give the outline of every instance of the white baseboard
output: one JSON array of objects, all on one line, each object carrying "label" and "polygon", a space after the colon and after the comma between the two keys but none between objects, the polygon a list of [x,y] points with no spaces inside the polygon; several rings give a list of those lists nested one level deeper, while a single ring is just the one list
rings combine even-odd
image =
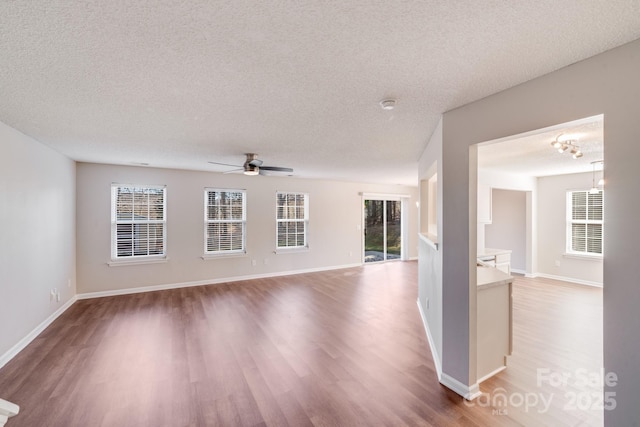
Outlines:
[{"label": "white baseboard", "polygon": [[457,380],[443,372],[441,362],[436,349],[434,341],[431,334],[425,314],[418,299],[417,303],[427,337],[436,369],[438,377],[440,383],[458,394],[468,400],[473,400],[481,394],[479,387],[479,381],[472,385],[468,386],[463,384]]},{"label": "white baseboard", "polygon": [[176,283],[129,288],[76,294],[78,300],[95,298],[122,295],[181,288],[235,282],[248,280],[300,274],[350,268],[362,266],[361,263],[336,266],[297,270],[281,272],[276,272],[260,274],[222,278]]},{"label": "white baseboard", "polygon": [[34,329],[6,352],[0,356],[0,368],[10,361],[56,319],[70,307],[75,301],[85,299],[138,293],[186,287],[206,285],[232,282],[255,279],[325,271],[349,268],[362,266],[362,263],[355,263],[346,265],[308,269],[252,275],[188,282],[140,287],[106,291],[76,294],[69,300]]},{"label": "white baseboard", "polygon": [[4,426],[7,423],[8,419],[18,414],[19,412],[19,406],[11,402],[1,399],[0,400],[0,427]]},{"label": "white baseboard", "polygon": [[525,277],[533,278],[540,277],[550,279],[567,282],[577,284],[595,287],[603,288],[603,283],[599,282],[588,281],[569,277],[552,275],[543,273],[534,273]]},{"label": "white baseboard", "polygon": [[526,278],[536,278],[538,277],[551,279],[561,281],[577,284],[603,288],[603,283],[599,282],[589,281],[563,276],[551,275],[543,273],[528,273],[524,270],[515,269],[511,269],[512,273],[522,274]]},{"label": "white baseboard", "polygon": [[6,352],[0,356],[0,368],[1,368],[12,359],[29,344],[45,329],[63,313],[78,299],[77,296],[73,296],[58,309],[48,317],[28,334]]},{"label": "white baseboard", "polygon": [[429,344],[434,362],[435,367],[437,372],[438,380],[441,381],[442,373],[442,367],[440,359],[438,355],[437,348],[434,341],[430,331],[426,316],[418,298],[417,303],[420,314]]},{"label": "white baseboard", "polygon": [[506,366],[501,366],[503,367],[500,367],[486,375],[482,377],[477,380],[477,383],[481,383],[486,380],[502,371],[506,369]]},{"label": "white baseboard", "polygon": [[468,386],[460,382],[459,381],[443,372],[440,381],[441,385],[442,384],[466,399],[470,401],[481,395],[481,392],[478,383],[473,384]]}]

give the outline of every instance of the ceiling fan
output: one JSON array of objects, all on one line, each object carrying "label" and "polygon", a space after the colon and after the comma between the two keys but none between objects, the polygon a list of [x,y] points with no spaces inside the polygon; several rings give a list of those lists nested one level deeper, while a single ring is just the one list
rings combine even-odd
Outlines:
[{"label": "ceiling fan", "polygon": [[293,169],[291,168],[274,166],[263,166],[263,161],[258,159],[256,153],[245,153],[246,159],[243,165],[234,165],[210,161],[208,163],[220,165],[236,167],[237,169],[224,172],[225,173],[233,173],[242,171],[246,175],[266,175],[266,172],[279,172],[292,173]]}]

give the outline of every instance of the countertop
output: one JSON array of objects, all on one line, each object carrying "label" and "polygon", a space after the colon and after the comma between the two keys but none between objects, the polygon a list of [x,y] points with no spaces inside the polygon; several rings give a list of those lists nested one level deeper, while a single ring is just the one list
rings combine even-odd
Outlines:
[{"label": "countertop", "polygon": [[479,250],[477,254],[478,259],[479,258],[484,257],[492,257],[498,255],[504,254],[508,254],[512,253],[512,250],[506,249],[484,248],[483,250]]},{"label": "countertop", "polygon": [[477,266],[477,284],[478,288],[486,289],[494,286],[507,285],[513,281],[513,277],[502,271],[496,268],[492,267],[487,267]]}]

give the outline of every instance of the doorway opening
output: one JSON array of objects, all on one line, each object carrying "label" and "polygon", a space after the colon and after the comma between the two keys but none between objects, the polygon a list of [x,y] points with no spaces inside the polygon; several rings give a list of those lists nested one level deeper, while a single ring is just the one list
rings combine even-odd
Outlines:
[{"label": "doorway opening", "polygon": [[[604,175],[604,115],[599,115],[478,144],[470,148],[470,185],[476,186],[476,228],[470,227],[472,233],[476,234],[478,268],[501,268],[513,277],[513,297],[509,296],[511,347],[506,370],[511,372],[509,377],[491,374],[479,378],[479,383],[487,379],[494,389],[514,387],[529,391],[530,384],[537,384],[536,393],[552,395],[558,391],[539,376],[547,370],[566,377],[573,392],[561,396],[557,394],[558,407],[571,407],[570,394],[602,396],[602,382],[583,383],[574,379],[580,375],[600,376],[603,368],[603,272],[605,257],[602,246],[604,217],[603,213]],[[582,413],[578,423],[603,425],[603,409],[594,407]],[[512,412],[508,415],[524,423],[531,423],[530,414]],[[497,256],[488,264],[483,256],[489,253],[509,254],[501,260]],[[480,311],[479,293],[474,286],[469,295],[476,300]],[[476,350],[482,345],[479,338]]]},{"label": "doorway opening", "polygon": [[403,212],[401,199],[390,199],[384,198],[380,199],[364,198],[364,262],[367,263],[402,259],[403,243],[402,235],[403,227]]}]

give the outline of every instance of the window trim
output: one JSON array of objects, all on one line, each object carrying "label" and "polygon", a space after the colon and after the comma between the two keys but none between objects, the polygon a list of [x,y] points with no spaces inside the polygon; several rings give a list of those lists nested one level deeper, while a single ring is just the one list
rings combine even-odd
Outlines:
[{"label": "window trim", "polygon": [[[135,265],[167,262],[167,200],[167,185],[161,185],[133,184],[111,183],[111,225],[110,229],[111,245],[111,250],[109,266]],[[140,189],[145,189],[162,190],[162,200],[163,220],[148,220],[144,221],[126,220],[118,220],[117,215],[117,189],[126,187]],[[118,256],[117,241],[117,228],[118,224],[162,224],[162,254],[142,255],[138,255]]]},{"label": "window trim", "polygon": [[574,259],[587,260],[591,260],[602,261],[604,257],[600,254],[586,253],[568,253],[566,252],[561,255],[565,258]]},{"label": "window trim", "polygon": [[[155,258],[156,254],[152,256],[138,256],[134,257],[135,259],[125,259],[113,260],[107,263],[108,266],[113,267],[135,265],[152,264],[167,263],[169,259],[166,255],[161,258]],[[138,259],[136,258],[144,258],[142,259]]]},{"label": "window trim", "polygon": [[603,219],[599,220],[591,220],[587,219],[583,220],[574,220],[572,215],[573,213],[573,193],[587,193],[587,207],[588,205],[588,197],[590,193],[590,190],[568,190],[566,193],[566,240],[564,257],[569,258],[597,260],[603,260],[603,253],[590,252],[586,251],[576,251],[572,249],[572,242],[573,238],[572,229],[572,224],[583,224],[587,225],[592,224],[601,225],[601,231],[602,235],[601,239],[602,251],[604,251],[604,190],[600,189],[599,191],[602,195],[602,201]]},{"label": "window trim", "polygon": [[[310,249],[309,242],[309,193],[302,192],[280,191],[276,191],[276,216],[275,243],[276,248],[274,253],[279,254],[301,252],[305,252]],[[304,218],[300,219],[278,218],[278,209],[280,206],[278,203],[278,195],[299,195],[304,196]],[[286,222],[299,222],[304,224],[304,245],[292,246],[279,246],[279,224]]]},{"label": "window trim", "polygon": [[[214,187],[206,187],[204,190],[204,209],[203,250],[203,255],[200,257],[204,260],[213,259],[224,257],[234,257],[246,255],[247,251],[246,247],[247,213],[246,205],[247,195],[246,189],[229,189]],[[209,192],[242,193],[242,220],[210,220],[208,217],[208,208],[209,210],[208,198]],[[207,250],[208,230],[208,225],[212,223],[242,223],[242,249],[234,249],[211,251]]]}]

